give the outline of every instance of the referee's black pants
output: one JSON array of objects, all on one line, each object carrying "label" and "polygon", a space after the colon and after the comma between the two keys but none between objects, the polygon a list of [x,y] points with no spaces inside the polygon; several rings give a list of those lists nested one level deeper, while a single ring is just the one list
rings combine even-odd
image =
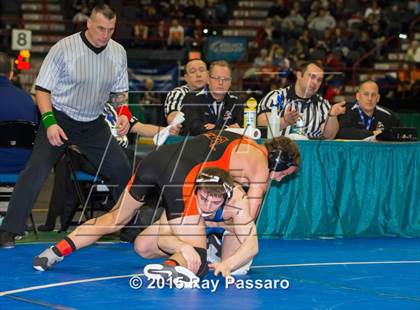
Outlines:
[{"label": "referee's black pants", "polygon": [[[127,184],[131,174],[129,162],[124,152],[119,144],[112,136],[109,127],[102,116],[93,121],[87,122],[82,122],[76,121],[70,118],[65,114],[59,111],[54,111],[58,124],[64,131],[69,139],[67,145],[77,145],[81,151],[96,168],[100,168],[99,175],[106,180],[112,192],[114,199],[117,200]],[[65,145],[58,147],[50,145],[47,137],[45,128],[41,125],[37,134],[32,154],[25,168],[20,175],[9,204],[6,216],[2,222],[1,230],[20,235],[24,235],[26,221],[34,205],[38,195],[52,168],[59,159],[65,150]]]}]

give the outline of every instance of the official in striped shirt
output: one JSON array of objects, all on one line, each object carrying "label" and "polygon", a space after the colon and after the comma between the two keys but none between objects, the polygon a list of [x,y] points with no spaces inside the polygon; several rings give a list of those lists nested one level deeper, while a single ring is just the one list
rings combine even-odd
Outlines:
[{"label": "official in striped shirt", "polygon": [[[115,30],[116,14],[109,6],[101,4],[93,9],[87,23],[87,30],[69,36],[56,43],[45,58],[36,81],[36,96],[37,104],[42,115],[43,126],[38,131],[32,155],[16,185],[9,206],[8,211],[1,228],[3,231],[0,235],[0,245],[8,244],[13,245],[15,235],[23,235],[27,218],[44,183],[54,165],[61,156],[68,145],[76,145],[88,159],[99,171],[100,175],[112,185],[113,197],[117,199],[128,182],[130,175],[130,165],[122,149],[112,135],[103,117],[104,105],[112,93],[114,97],[113,102],[126,103],[128,96],[128,81],[126,52],[122,46],[110,38]],[[118,118],[118,135],[125,135],[129,128],[129,120],[125,115]]]},{"label": "official in striped shirt", "polygon": [[170,124],[174,118],[177,112],[181,110],[181,105],[184,98],[186,94],[192,91],[199,91],[207,84],[208,80],[208,75],[207,66],[205,62],[199,59],[191,59],[185,66],[185,72],[184,77],[187,84],[177,87],[168,93],[164,105],[164,113],[168,124]]},{"label": "official in striped shirt", "polygon": [[337,116],[345,112],[345,102],[341,102],[336,104],[331,107],[328,101],[317,93],[322,83],[324,75],[324,71],[318,64],[312,63],[305,63],[297,69],[296,74],[297,79],[296,83],[285,88],[271,91],[260,101],[257,107],[257,122],[259,126],[267,126],[272,107],[277,106],[280,113],[280,131],[277,135],[287,135],[293,132],[293,127],[299,119],[303,120],[303,133],[310,138],[317,138],[322,137],[328,139],[333,139],[337,133],[339,128]]}]

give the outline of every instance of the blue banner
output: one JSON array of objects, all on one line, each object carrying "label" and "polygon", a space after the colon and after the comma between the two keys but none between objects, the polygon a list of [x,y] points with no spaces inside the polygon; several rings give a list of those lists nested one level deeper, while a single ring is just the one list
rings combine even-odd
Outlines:
[{"label": "blue banner", "polygon": [[145,89],[145,81],[149,78],[153,80],[154,84],[154,89],[158,91],[169,91],[177,86],[178,76],[178,66],[173,64],[169,64],[167,65],[155,66],[139,65],[133,65],[129,66],[128,70],[129,82],[129,91],[140,91]]},{"label": "blue banner", "polygon": [[206,42],[207,52],[207,61],[224,60],[231,62],[245,60],[247,53],[248,42],[247,38],[243,37],[235,37],[217,36],[212,37],[208,37]]}]

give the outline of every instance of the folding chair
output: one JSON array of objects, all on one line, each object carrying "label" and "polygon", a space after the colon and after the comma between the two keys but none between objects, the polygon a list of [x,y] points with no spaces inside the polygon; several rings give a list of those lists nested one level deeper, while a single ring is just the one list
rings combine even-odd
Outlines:
[{"label": "folding chair", "polygon": [[[38,126],[33,122],[17,120],[19,121],[0,121],[0,148],[9,149],[21,149],[32,150]],[[16,184],[21,170],[16,172],[0,172],[0,213],[6,213],[7,211],[8,204],[12,195],[14,185]],[[38,233],[32,213],[30,213],[30,218],[36,238],[38,238]]]},{"label": "folding chair", "polygon": [[[67,228],[71,223],[80,224],[83,217],[87,220],[94,217],[94,211],[105,210],[100,208],[95,208],[95,205],[100,204],[108,200],[110,193],[109,188],[105,185],[103,180],[99,177],[96,180],[94,175],[81,171],[76,169],[71,157],[70,150],[67,146],[65,153],[67,160],[67,164],[69,168],[72,181],[75,187],[76,195],[79,202],[79,208],[75,208],[65,224]],[[77,211],[83,212],[78,222],[73,222],[72,219]],[[88,208],[88,213],[86,212]]]}]

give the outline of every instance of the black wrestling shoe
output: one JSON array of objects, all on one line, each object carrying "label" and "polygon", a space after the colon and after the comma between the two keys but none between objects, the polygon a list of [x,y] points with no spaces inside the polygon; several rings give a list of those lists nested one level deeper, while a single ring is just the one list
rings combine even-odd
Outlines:
[{"label": "black wrestling shoe", "polygon": [[51,269],[52,266],[57,263],[62,261],[65,257],[61,257],[54,253],[54,252],[51,247],[49,247],[40,254],[38,256],[34,257],[33,264],[33,268],[39,271],[45,271]]},{"label": "black wrestling shoe", "polygon": [[185,288],[194,288],[199,283],[199,279],[193,272],[186,268],[181,266],[175,266],[175,267],[162,264],[150,264],[145,266],[144,271],[145,276],[150,280],[163,281],[167,285],[173,284],[176,288],[180,289]]},{"label": "black wrestling shoe", "polygon": [[3,248],[14,248],[15,246],[15,238],[16,234],[10,232],[4,231],[0,231],[0,247]]}]

